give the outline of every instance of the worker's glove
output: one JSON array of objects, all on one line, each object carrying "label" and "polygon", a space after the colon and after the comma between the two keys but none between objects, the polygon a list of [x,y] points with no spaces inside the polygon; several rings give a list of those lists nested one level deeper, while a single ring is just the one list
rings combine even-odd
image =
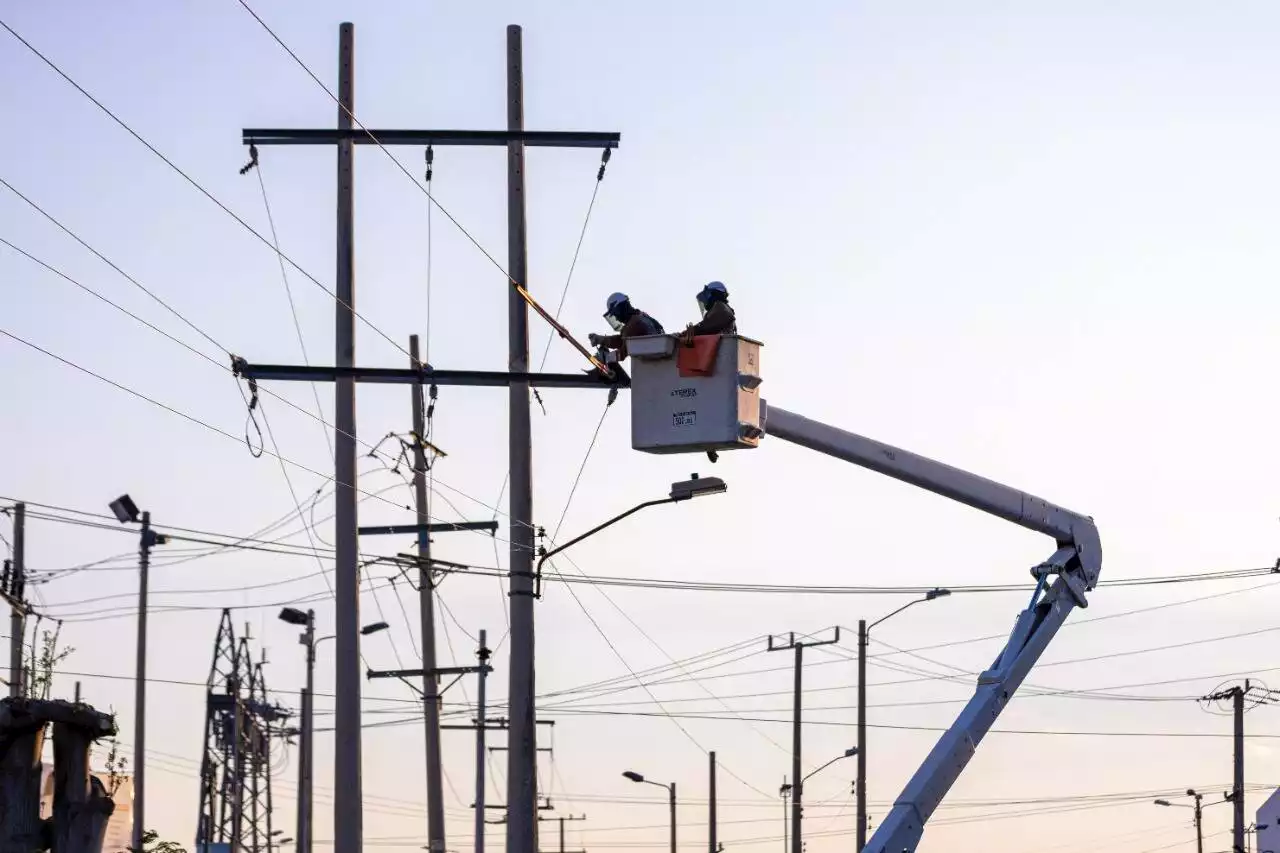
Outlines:
[{"label": "worker's glove", "polygon": [[680,336],[681,343],[686,346],[692,346],[694,337],[693,324],[688,324],[685,331]]},{"label": "worker's glove", "polygon": [[589,333],[588,338],[591,345],[595,346],[599,346],[602,342],[603,338],[601,335],[594,333]]}]

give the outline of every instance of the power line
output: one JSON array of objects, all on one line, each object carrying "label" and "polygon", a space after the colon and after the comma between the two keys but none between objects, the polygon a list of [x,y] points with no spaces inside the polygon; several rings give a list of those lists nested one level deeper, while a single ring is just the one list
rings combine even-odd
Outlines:
[{"label": "power line", "polygon": [[51,69],[180,176],[266,246],[274,251],[286,262],[382,337],[406,355],[409,353],[393,339],[339,298],[336,293],[327,287],[288,256],[276,250],[270,241],[176,164],[119,117],[57,65],[5,22],[0,19],[0,25]]},{"label": "power line", "polygon": [[[271,234],[272,244],[277,256],[282,282],[287,298],[294,327],[304,364],[309,367],[310,362],[285,264],[279,248],[279,240],[263,176],[263,169],[255,156],[253,161]],[[317,413],[328,449],[330,458],[334,458],[334,449],[330,432],[324,427],[323,408],[319,396],[317,383],[311,381],[310,386],[312,391]]]}]

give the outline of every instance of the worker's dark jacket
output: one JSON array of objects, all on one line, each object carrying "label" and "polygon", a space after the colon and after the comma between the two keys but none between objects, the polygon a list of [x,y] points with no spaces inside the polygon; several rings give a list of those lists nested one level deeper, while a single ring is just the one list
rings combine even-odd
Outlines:
[{"label": "worker's dark jacket", "polygon": [[720,301],[714,303],[699,322],[692,325],[689,331],[693,336],[722,334],[737,335],[736,315],[727,302]]},{"label": "worker's dark jacket", "polygon": [[620,360],[627,358],[627,352],[625,340],[629,338],[663,334],[664,330],[660,323],[644,312],[637,310],[627,322],[619,334],[606,337],[601,340],[601,344],[607,348],[617,350]]}]

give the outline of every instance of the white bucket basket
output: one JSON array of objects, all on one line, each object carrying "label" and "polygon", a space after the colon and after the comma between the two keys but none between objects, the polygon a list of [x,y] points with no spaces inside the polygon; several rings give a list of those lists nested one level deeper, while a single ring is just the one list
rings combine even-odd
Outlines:
[{"label": "white bucket basket", "polygon": [[730,450],[757,446],[761,435],[759,386],[762,380],[759,372],[760,342],[738,336],[721,336],[713,369],[710,376],[680,377],[676,353],[679,343],[675,336],[661,335],[627,339],[627,349],[632,361],[632,445],[635,450],[663,454]]}]

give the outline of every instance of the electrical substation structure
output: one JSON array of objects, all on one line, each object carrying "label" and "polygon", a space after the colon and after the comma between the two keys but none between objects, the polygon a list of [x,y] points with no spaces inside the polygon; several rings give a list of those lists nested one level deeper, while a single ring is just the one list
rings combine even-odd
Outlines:
[{"label": "electrical substation structure", "polygon": [[196,853],[215,853],[220,850],[248,853],[269,853],[273,838],[272,817],[271,762],[272,739],[280,737],[289,711],[268,701],[262,661],[254,662],[247,635],[236,639],[230,610],[224,608],[215,641],[212,663],[207,685],[206,716],[200,778],[199,810],[195,848]]}]

